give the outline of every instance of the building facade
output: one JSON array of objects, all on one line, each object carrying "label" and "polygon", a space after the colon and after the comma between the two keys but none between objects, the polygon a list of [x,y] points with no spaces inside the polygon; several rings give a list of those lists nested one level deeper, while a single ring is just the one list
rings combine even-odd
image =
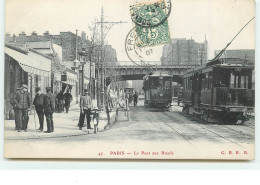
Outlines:
[{"label": "building facade", "polygon": [[207,63],[208,57],[208,45],[206,38],[203,43],[200,43],[196,42],[192,39],[189,39],[181,38],[179,39],[172,39],[170,44],[165,44],[163,48],[163,53],[161,59],[161,65],[200,65],[204,63]]}]

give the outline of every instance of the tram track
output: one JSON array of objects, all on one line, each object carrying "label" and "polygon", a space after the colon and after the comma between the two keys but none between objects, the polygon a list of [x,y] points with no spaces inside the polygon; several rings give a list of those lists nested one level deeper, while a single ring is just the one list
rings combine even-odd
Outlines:
[{"label": "tram track", "polygon": [[168,124],[164,122],[163,122],[166,126],[170,127],[176,134],[184,140],[188,142],[188,143],[192,145],[192,143],[180,133],[178,131]]},{"label": "tram track", "polygon": [[234,129],[230,127],[225,125],[221,125],[221,127],[223,127],[233,131],[234,132],[235,132],[239,134],[241,134],[249,139],[253,140],[252,136],[249,135],[242,132],[242,131]]},{"label": "tram track", "polygon": [[[189,119],[189,124],[187,124],[185,124],[185,126],[189,126],[190,123],[191,124],[203,129],[213,134],[218,136],[219,137],[232,143],[239,146],[244,147],[244,146],[238,143],[238,142],[228,138],[227,137],[222,135],[211,129],[209,129],[200,125],[200,124],[195,123],[190,120]],[[173,120],[175,120],[172,122],[178,122],[183,123],[187,122],[183,116],[183,115],[177,112],[174,112],[179,115],[181,116],[179,117],[178,118],[168,114],[164,113],[163,114],[169,117]]]}]

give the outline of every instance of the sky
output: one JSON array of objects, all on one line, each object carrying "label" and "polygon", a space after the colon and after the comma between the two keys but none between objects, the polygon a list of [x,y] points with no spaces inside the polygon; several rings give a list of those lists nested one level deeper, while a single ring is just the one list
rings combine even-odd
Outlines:
[{"label": "sky", "polygon": [[[5,33],[18,34],[23,31],[28,35],[34,30],[39,34],[43,33],[47,30],[52,34],[59,34],[59,32],[68,31],[75,32],[77,28],[80,34],[84,30],[90,39],[91,35],[88,26],[93,24],[94,19],[100,19],[102,6],[103,5],[105,21],[123,21],[128,23],[114,25],[109,31],[105,39],[105,42],[115,48],[117,53],[117,57],[119,61],[130,61],[125,52],[125,40],[128,33],[134,26],[129,13],[129,7],[137,2],[136,0],[6,0],[5,15]],[[251,18],[255,16],[255,2],[251,0],[171,0],[172,4],[172,10],[168,20],[169,30],[171,38],[180,38],[193,39],[197,42],[204,42],[206,36],[208,43],[208,53],[209,59],[214,58],[214,50],[222,50],[226,45]],[[233,42],[228,49],[255,49],[255,19],[245,28]],[[159,61],[162,54],[162,45],[154,47],[156,51],[153,57],[153,61]],[[149,0],[142,0],[143,3]]]}]

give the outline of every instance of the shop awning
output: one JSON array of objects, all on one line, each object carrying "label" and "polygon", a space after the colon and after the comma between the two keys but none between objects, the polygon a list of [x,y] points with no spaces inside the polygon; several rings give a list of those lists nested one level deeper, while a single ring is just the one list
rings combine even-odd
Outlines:
[{"label": "shop awning", "polygon": [[31,51],[26,54],[20,52],[9,48],[7,47],[5,47],[5,53],[17,61],[23,70],[29,73],[47,77],[50,77],[51,67],[51,60],[45,57]]}]

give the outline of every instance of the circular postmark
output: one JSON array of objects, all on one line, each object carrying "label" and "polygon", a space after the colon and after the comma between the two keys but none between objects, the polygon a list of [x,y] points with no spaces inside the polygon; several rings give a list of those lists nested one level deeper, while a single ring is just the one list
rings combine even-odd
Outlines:
[{"label": "circular postmark", "polygon": [[135,26],[133,29],[132,28],[128,34],[127,34],[125,42],[125,50],[128,57],[134,64],[139,65],[147,65],[146,61],[151,60],[149,59],[153,58],[154,52],[154,47],[142,47],[138,46],[138,38],[135,31]]},{"label": "circular postmark", "polygon": [[143,27],[154,27],[159,25],[165,22],[169,16],[171,12],[171,9],[172,5],[171,0],[159,0],[158,2],[143,4],[138,4],[130,6],[130,12],[132,21],[136,24]]}]

